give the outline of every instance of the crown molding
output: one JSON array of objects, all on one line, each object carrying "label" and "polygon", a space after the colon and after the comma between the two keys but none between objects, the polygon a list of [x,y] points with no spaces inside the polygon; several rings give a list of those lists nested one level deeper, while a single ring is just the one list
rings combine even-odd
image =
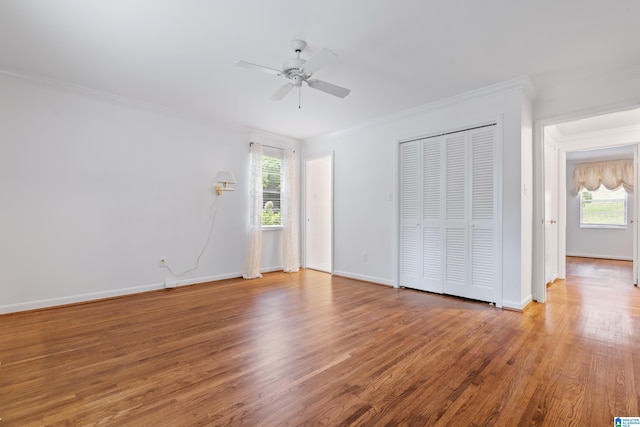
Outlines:
[{"label": "crown molding", "polygon": [[525,76],[470,91],[457,95],[451,97],[438,100],[409,109],[404,110],[361,123],[352,127],[325,134],[307,138],[303,141],[308,142],[312,142],[317,139],[328,137],[342,137],[371,126],[379,125],[427,113],[472,100],[484,98],[512,92],[522,92],[529,100],[533,100],[537,94],[534,84],[528,76]]},{"label": "crown molding", "polygon": [[573,135],[567,137],[560,134],[558,132],[554,133],[552,137],[558,146],[564,150],[569,151],[601,146],[603,145],[603,141],[606,141],[606,146],[619,146],[640,143],[640,125],[633,125],[624,127],[602,130]]},{"label": "crown molding", "polygon": [[65,93],[82,96],[105,102],[133,108],[195,123],[207,126],[215,125],[220,127],[248,132],[254,137],[258,135],[272,141],[284,141],[295,145],[299,144],[301,140],[284,135],[275,134],[271,132],[236,123],[224,121],[155,103],[116,94],[109,92],[54,79],[12,71],[0,68],[0,78],[22,82],[27,84]]}]

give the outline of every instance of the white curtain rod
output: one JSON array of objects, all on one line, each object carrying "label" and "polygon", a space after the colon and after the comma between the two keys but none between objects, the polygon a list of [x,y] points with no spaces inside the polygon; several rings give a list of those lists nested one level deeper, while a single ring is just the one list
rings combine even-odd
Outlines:
[{"label": "white curtain rod", "polygon": [[[264,144],[260,144],[264,147],[272,148],[274,149],[285,150],[285,148],[273,146],[268,145]],[[254,144],[254,142],[250,142],[250,146]],[[294,153],[297,152],[294,150],[290,150]]]}]

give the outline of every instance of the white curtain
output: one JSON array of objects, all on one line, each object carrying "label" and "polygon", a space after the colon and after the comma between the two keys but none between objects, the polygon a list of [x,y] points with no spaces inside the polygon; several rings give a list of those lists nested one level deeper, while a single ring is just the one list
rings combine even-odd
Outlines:
[{"label": "white curtain", "polygon": [[295,155],[291,150],[285,149],[283,158],[281,175],[282,173],[281,187],[282,201],[282,248],[283,270],[286,272],[298,272],[300,263],[299,258],[299,220],[298,207],[299,203],[298,192],[298,173],[297,169],[298,163]]},{"label": "white curtain", "polygon": [[260,265],[262,250],[262,202],[263,198],[262,175],[262,162],[263,152],[261,144],[257,143],[252,143],[251,147],[250,194],[250,222],[249,226],[246,257],[243,272],[243,278],[248,279],[252,279],[262,277],[260,270]]},{"label": "white curtain", "polygon": [[574,194],[578,194],[582,188],[591,191],[597,190],[601,185],[610,190],[614,190],[622,186],[629,193],[633,193],[633,182],[634,174],[633,161],[629,159],[604,162],[600,162],[579,164],[575,166],[573,178],[572,189]]}]

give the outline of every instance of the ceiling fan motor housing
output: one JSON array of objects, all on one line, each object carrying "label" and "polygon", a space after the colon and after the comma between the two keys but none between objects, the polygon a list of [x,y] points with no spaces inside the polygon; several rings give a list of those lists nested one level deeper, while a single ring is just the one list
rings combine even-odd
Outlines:
[{"label": "ceiling fan motor housing", "polygon": [[292,58],[285,61],[283,65],[283,70],[285,74],[289,77],[302,74],[302,67],[306,61],[302,59],[298,58]]}]

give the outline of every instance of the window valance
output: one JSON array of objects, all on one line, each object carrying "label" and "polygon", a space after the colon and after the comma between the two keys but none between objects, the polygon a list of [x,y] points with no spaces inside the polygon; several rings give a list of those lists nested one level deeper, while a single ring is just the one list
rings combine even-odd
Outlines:
[{"label": "window valance", "polygon": [[603,184],[608,190],[614,190],[622,186],[628,194],[633,192],[633,183],[634,177],[633,160],[629,159],[611,161],[577,164],[574,171],[572,187],[574,194],[578,194],[582,188],[591,191],[595,191]]}]

